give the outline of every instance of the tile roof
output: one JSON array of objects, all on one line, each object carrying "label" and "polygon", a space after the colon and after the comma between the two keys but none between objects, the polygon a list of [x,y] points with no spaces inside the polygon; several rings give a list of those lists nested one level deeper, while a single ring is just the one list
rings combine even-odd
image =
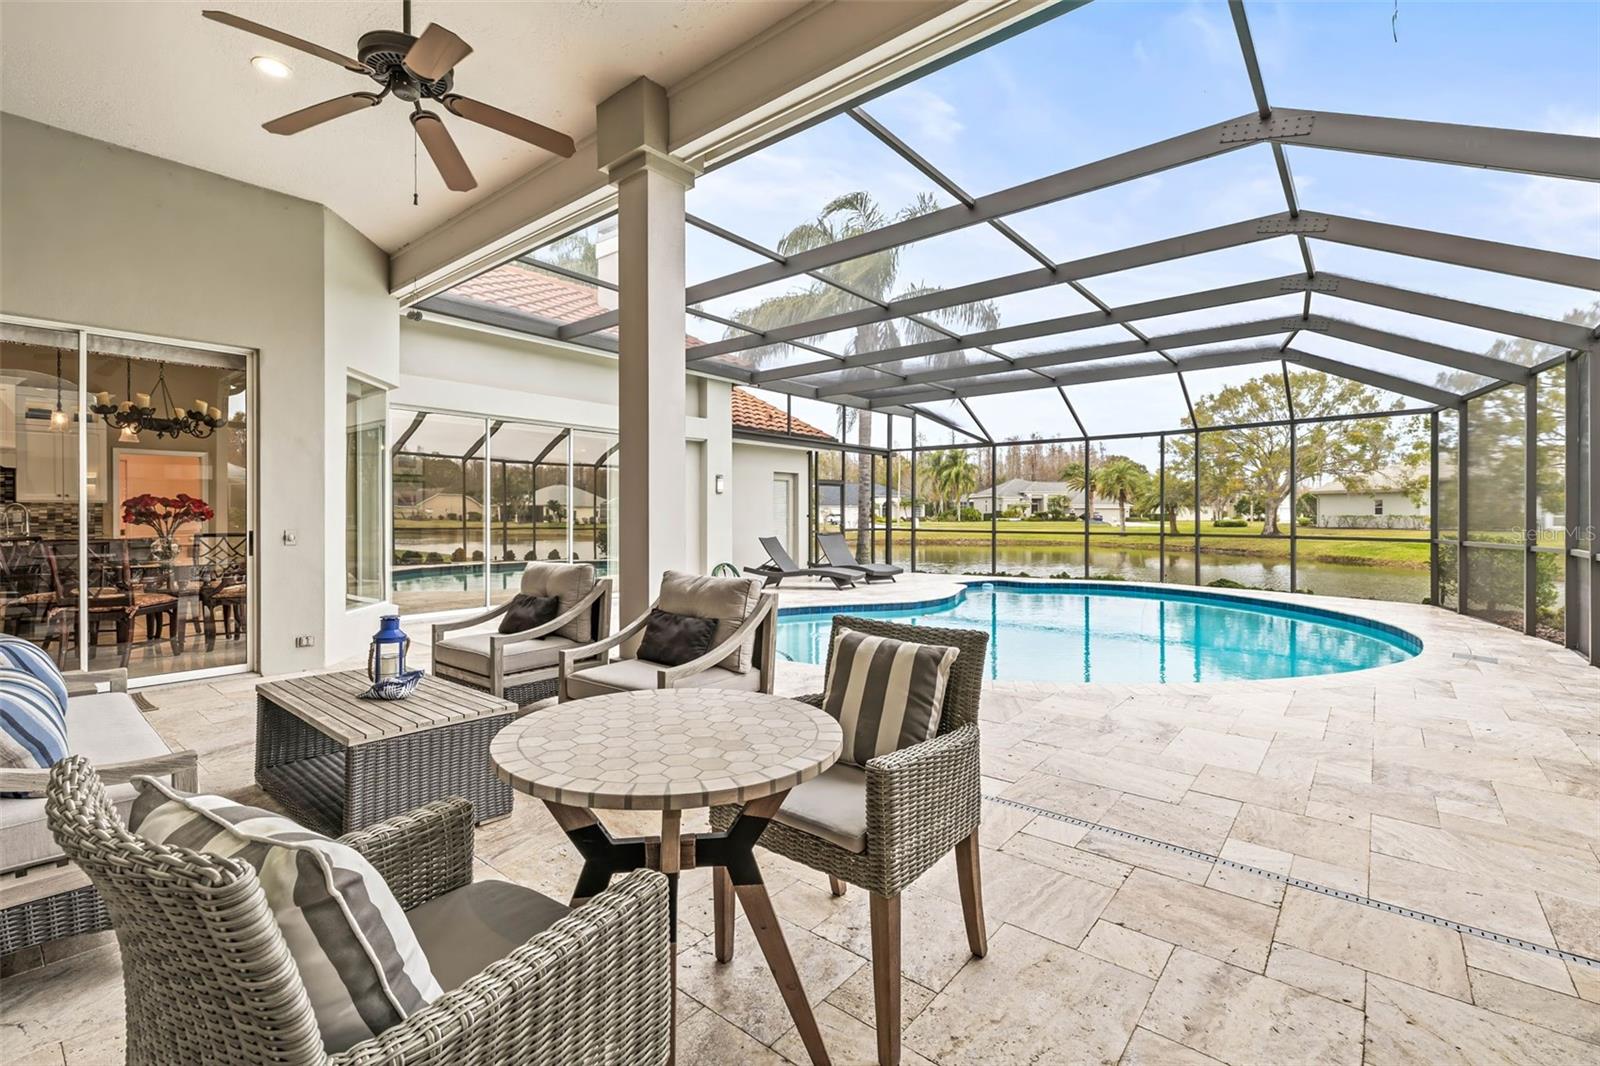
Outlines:
[{"label": "tile roof", "polygon": [[743,429],[761,432],[811,437],[832,441],[836,439],[832,435],[797,418],[790,421],[785,411],[740,388],[736,387],[732,389],[732,423],[735,430]]},{"label": "tile roof", "polygon": [[[596,315],[608,310],[597,301],[597,288],[514,261],[485,272],[448,290],[451,297],[515,311],[550,321],[568,323]],[[794,419],[791,426],[785,411],[742,389],[734,388],[732,392],[732,417],[734,429],[835,440],[832,435],[799,419]],[[686,335],[686,345],[692,347],[705,342],[691,335]],[[615,335],[614,327],[603,332]]]},{"label": "tile roof", "polygon": [[451,297],[508,309],[556,322],[567,323],[600,314],[607,310],[596,299],[596,288],[535,269],[514,261],[478,275],[449,289]]}]

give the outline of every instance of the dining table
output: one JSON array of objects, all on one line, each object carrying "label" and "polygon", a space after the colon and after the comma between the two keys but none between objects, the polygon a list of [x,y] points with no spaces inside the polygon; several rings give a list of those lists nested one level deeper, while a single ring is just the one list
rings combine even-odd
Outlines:
[{"label": "dining table", "polygon": [[[571,899],[574,908],[603,891],[614,875],[640,868],[657,869],[668,877],[674,989],[676,984],[678,874],[687,868],[718,867],[727,876],[814,1066],[825,1066],[830,1060],[756,859],[754,846],[792,788],[821,774],[840,757],[843,733],[835,719],[808,704],[761,692],[696,688],[630,691],[588,698],[529,714],[503,729],[490,744],[490,758],[498,775],[514,789],[541,799],[584,861]],[[613,836],[596,811],[659,811],[660,835],[633,837]],[[729,804],[740,805],[740,812],[724,832],[683,832],[683,811]],[[732,929],[731,898],[718,901],[729,937]],[[718,950],[719,962],[731,958],[731,942]]]}]

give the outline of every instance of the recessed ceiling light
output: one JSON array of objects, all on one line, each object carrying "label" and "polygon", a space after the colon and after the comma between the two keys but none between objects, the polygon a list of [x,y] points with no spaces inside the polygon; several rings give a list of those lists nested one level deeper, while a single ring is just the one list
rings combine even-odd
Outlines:
[{"label": "recessed ceiling light", "polygon": [[254,68],[261,73],[269,77],[279,79],[288,78],[292,72],[289,66],[280,60],[273,57],[262,55],[257,55],[250,60]]}]

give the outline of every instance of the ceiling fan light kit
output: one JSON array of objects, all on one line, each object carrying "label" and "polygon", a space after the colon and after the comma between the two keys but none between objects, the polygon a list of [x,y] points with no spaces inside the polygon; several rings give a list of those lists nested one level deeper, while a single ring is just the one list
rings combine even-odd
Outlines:
[{"label": "ceiling fan light kit", "polygon": [[458,118],[487,127],[563,157],[570,157],[576,149],[570,136],[520,116],[453,92],[456,65],[472,53],[472,48],[456,34],[437,24],[430,24],[419,37],[410,32],[410,0],[404,0],[402,31],[376,30],[363,34],[357,42],[357,59],[224,11],[205,10],[203,17],[305,53],[371,78],[381,87],[379,92],[354,92],[314,104],[262,124],[267,132],[288,136],[377,105],[390,96],[412,105],[411,124],[449,190],[469,191],[478,185],[441,116],[421,105],[430,99]]}]

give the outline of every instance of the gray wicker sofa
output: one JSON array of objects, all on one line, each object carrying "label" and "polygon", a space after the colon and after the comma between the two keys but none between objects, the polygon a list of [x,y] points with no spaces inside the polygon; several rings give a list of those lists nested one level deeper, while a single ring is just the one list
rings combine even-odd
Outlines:
[{"label": "gray wicker sofa", "polygon": [[[31,792],[39,798],[0,798],[0,956],[64,937],[110,929],[106,908],[86,875],[70,862],[49,831],[43,794],[51,771],[43,769],[0,769],[0,792]],[[71,753],[85,757],[98,769],[112,803],[125,816],[135,794],[128,780],[137,775],[171,776],[175,787],[192,792],[197,786],[197,755],[191,751],[172,751],[146,719],[127,688],[127,670],[64,674],[69,691],[68,740]]]}]

